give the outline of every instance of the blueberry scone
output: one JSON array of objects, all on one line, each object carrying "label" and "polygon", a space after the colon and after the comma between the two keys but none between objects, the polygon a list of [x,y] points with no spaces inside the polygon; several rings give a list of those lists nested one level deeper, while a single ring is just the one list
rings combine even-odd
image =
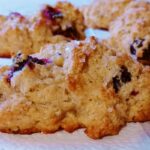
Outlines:
[{"label": "blueberry scone", "polygon": [[81,8],[82,11],[84,15],[85,19],[85,23],[88,27],[97,28],[108,29],[111,22],[114,20],[123,13],[126,7],[132,0],[93,0],[91,4],[88,5]]},{"label": "blueberry scone", "polygon": [[0,16],[0,56],[3,57],[9,57],[15,54],[19,51],[21,51],[26,54],[31,54],[39,51],[41,47],[47,43],[55,43],[75,39],[79,40],[84,39],[84,30],[85,28],[83,22],[83,17],[79,10],[75,8],[72,4],[65,2],[58,2],[54,7],[47,5],[36,15],[31,17],[26,17],[18,13],[12,13],[8,16]]},{"label": "blueberry scone", "polygon": [[112,46],[120,50],[121,51],[125,51],[127,52],[134,57],[139,61],[145,65],[149,65],[150,63],[150,2],[142,2],[137,1],[139,2],[132,2],[128,5],[124,14],[116,19],[115,21],[111,23],[110,31],[112,36],[110,42]]},{"label": "blueberry scone", "polygon": [[150,120],[150,82],[149,78],[150,72],[150,68],[144,66],[125,54],[116,54],[116,52],[108,48],[101,42],[92,37],[92,38],[82,41],[63,42],[58,44],[53,44],[45,46],[41,51],[42,52],[32,55],[26,55],[19,53],[17,55],[13,60],[13,65],[9,67],[4,67],[0,69],[0,120],[0,131],[10,133],[28,134],[38,132],[51,133],[63,129],[69,132],[71,132],[79,128],[85,128],[85,133],[90,137],[95,139],[105,137],[103,136],[117,134],[121,128],[128,122],[133,121],[145,121]]}]

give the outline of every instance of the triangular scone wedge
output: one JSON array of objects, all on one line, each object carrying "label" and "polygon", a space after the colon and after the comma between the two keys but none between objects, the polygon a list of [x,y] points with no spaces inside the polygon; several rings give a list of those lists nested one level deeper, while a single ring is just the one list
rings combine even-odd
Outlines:
[{"label": "triangular scone wedge", "polygon": [[[138,97],[135,98],[136,105],[127,103],[134,101],[130,96],[128,101],[123,97],[123,93],[119,91],[128,85],[128,89],[137,80],[139,82],[138,78],[134,81],[133,77],[130,81],[128,77],[123,77],[123,81],[120,81],[119,88],[111,81],[118,73],[122,67],[124,65],[125,70],[134,77],[135,72],[131,71],[132,67],[136,69],[140,65],[124,54],[118,55],[112,50],[107,48],[102,42],[98,42],[94,37],[81,42],[75,41],[52,45],[48,45],[42,49],[40,53],[34,55],[26,56],[22,54],[18,54],[14,60],[14,65],[4,72],[2,74],[0,78],[0,98],[1,102],[0,107],[0,130],[4,132],[15,133],[26,133],[45,132],[47,133],[54,132],[60,129],[64,129],[67,131],[71,132],[79,128],[85,128],[86,134],[92,138],[100,138],[109,135],[113,135],[118,133],[121,127],[125,125],[127,121],[132,121],[132,117],[132,110],[136,108],[135,115],[139,115],[138,109],[146,114],[143,118],[143,120],[149,120],[147,108],[150,108],[149,100],[144,97],[138,101]],[[120,65],[119,60],[125,56],[127,64]],[[142,72],[138,74],[140,79],[144,78],[141,76],[146,76],[146,73]],[[148,97],[149,86],[147,85],[145,92]],[[134,121],[143,121],[137,118],[133,120]],[[142,97],[142,92],[137,93]],[[145,67],[140,66],[141,70]],[[121,82],[126,81],[125,85]],[[143,107],[140,106],[144,103]],[[130,65],[127,65],[129,61]],[[150,73],[146,71],[148,75]]]}]

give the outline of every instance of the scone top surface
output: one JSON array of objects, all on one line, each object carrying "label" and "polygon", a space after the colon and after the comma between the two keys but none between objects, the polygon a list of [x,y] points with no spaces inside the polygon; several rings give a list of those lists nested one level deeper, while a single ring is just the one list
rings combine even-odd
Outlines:
[{"label": "scone top surface", "polygon": [[47,5],[42,9],[34,16],[27,17],[22,15],[18,13],[12,13],[8,16],[0,16],[0,48],[1,46],[0,55],[2,57],[8,57],[14,55],[19,51],[21,51],[25,54],[32,54],[36,52],[40,51],[41,47],[48,43],[57,43],[63,41],[68,41],[72,39],[75,39],[80,40],[85,38],[84,32],[85,28],[83,21],[83,17],[79,10],[72,5],[72,4],[65,2],[59,2],[54,6]]},{"label": "scone top surface", "polygon": [[111,42],[113,47],[118,48],[120,52],[121,51],[125,51],[134,56],[138,60],[144,64],[150,64],[150,16],[150,2],[141,1],[134,1],[136,2],[132,2],[127,6],[126,10],[123,15],[117,18],[111,25],[110,30],[112,37]]},{"label": "scone top surface", "polygon": [[88,27],[97,28],[105,29],[109,29],[110,23],[115,20],[118,16],[121,16],[126,8],[126,7],[129,3],[133,1],[134,0],[93,0],[90,4],[81,8],[82,11],[84,15],[85,19],[85,23]]}]

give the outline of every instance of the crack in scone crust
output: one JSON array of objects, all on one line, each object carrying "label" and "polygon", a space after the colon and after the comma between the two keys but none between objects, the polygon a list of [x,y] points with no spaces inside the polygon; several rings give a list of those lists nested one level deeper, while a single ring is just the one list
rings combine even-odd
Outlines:
[{"label": "crack in scone crust", "polygon": [[[55,132],[61,129],[71,132],[79,128],[85,128],[85,133],[90,137],[95,139],[104,137],[104,136],[117,134],[123,126],[125,126],[127,122],[145,121],[150,120],[150,82],[149,78],[150,72],[150,68],[144,66],[133,59],[125,53],[119,54],[115,51],[107,47],[103,42],[99,42],[93,37],[84,41],[73,41],[68,43],[64,42],[63,43],[47,45],[40,51],[42,52],[30,56],[19,53],[14,60],[13,66],[9,67],[1,67],[0,72],[0,131],[9,133],[26,134],[38,132],[51,133]],[[17,67],[9,81],[7,80],[10,72],[14,66]],[[114,78],[117,78],[119,85],[115,83]],[[26,65],[22,64],[26,59]]]}]

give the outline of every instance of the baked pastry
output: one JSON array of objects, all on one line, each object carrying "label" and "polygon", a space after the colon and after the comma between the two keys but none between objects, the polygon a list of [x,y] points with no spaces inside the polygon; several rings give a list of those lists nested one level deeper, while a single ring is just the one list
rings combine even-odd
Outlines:
[{"label": "baked pastry", "polygon": [[112,36],[110,42],[112,46],[120,50],[121,51],[125,51],[132,55],[133,56],[142,63],[145,64],[150,64],[150,2],[138,1],[136,2],[132,2],[127,6],[126,10],[122,16],[118,17],[115,21],[111,23],[110,30]]},{"label": "baked pastry", "polygon": [[144,66],[140,63],[135,60],[127,54],[125,54],[117,53],[117,57],[115,52],[108,51],[103,57],[101,66],[103,66],[101,72],[104,81],[103,83],[106,89],[110,91],[114,94],[119,96],[122,100],[126,102],[127,109],[126,113],[127,117],[127,121],[131,122],[132,121],[145,121],[150,120],[150,78],[149,80],[150,72],[150,67],[148,66]]},{"label": "baked pastry", "polygon": [[84,41],[73,41],[68,43],[64,42],[58,44],[48,45],[43,48],[40,53],[27,56],[20,53],[14,58],[14,64],[9,68],[2,68],[0,79],[0,98],[1,102],[0,107],[0,131],[10,133],[19,133],[26,134],[40,132],[50,133],[62,129],[71,132],[79,128],[86,128],[85,133],[90,137],[95,139],[105,137],[103,136],[117,134],[121,128],[123,126],[129,121],[143,121],[150,120],[150,86],[149,88],[150,82],[149,78],[150,72],[150,67],[144,67],[126,54],[116,54],[116,52],[108,48],[102,42],[98,42],[93,36],[91,38]]},{"label": "baked pastry", "polygon": [[41,47],[45,45],[47,43],[55,43],[63,41],[66,41],[74,39],[80,40],[85,38],[84,33],[84,29],[85,29],[83,21],[83,17],[79,10],[75,8],[72,4],[65,2],[58,2],[54,7],[47,5],[36,15],[31,17],[26,17],[18,13],[12,13],[8,16],[0,16],[0,48],[1,46],[0,53],[0,57],[9,57],[15,54],[19,51],[21,51],[26,54],[31,54],[39,51]]},{"label": "baked pastry", "polygon": [[91,4],[88,5],[81,8],[81,12],[82,11],[85,18],[85,23],[87,27],[98,28],[104,29],[108,29],[111,22],[115,20],[118,16],[122,15],[126,7],[132,0],[93,0]]}]

